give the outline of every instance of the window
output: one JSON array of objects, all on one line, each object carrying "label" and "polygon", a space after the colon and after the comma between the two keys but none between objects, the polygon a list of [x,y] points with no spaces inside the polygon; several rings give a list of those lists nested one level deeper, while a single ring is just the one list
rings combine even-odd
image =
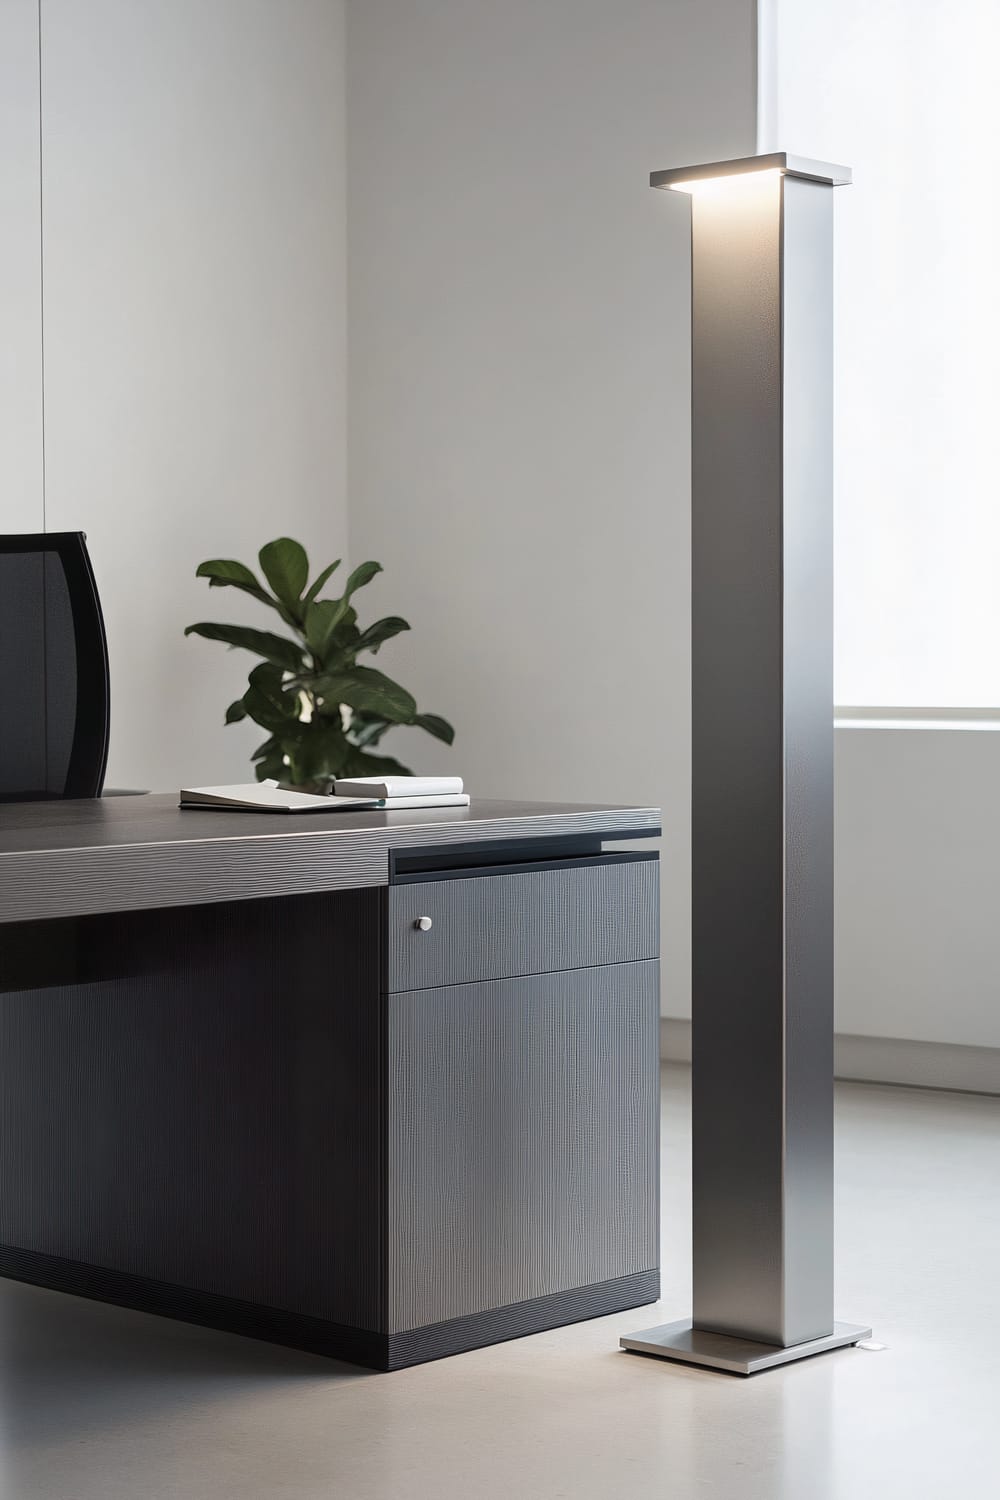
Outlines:
[{"label": "window", "polygon": [[761,0],[760,150],[778,149],[846,164],[854,169],[855,185],[836,192],[835,375],[835,694],[838,704],[875,706],[1000,707],[1000,155],[996,150],[996,60],[1000,52],[1000,3],[983,0]]}]

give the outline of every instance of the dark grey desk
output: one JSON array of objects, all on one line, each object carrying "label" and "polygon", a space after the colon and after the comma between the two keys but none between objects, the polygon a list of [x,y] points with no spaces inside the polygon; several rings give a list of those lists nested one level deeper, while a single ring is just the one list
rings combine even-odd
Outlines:
[{"label": "dark grey desk", "polygon": [[605,850],[604,844],[659,833],[657,810],[476,801],[470,810],[290,816],[178,811],[173,797],[0,806],[0,1274],[390,1369],[656,1299],[658,1294],[658,873],[655,853]]}]

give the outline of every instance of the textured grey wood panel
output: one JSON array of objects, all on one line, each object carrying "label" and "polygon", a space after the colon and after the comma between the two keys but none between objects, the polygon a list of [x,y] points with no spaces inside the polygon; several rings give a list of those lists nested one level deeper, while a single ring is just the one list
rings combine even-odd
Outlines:
[{"label": "textured grey wood panel", "polygon": [[[388,892],[388,987],[391,991],[460,984],[473,981],[654,958],[658,956],[658,861],[652,859],[625,863],[594,863],[576,867],[396,886]],[[433,920],[429,931],[415,926],[421,915]]]},{"label": "textured grey wood panel", "polygon": [[388,884],[388,850],[586,835],[609,838],[660,831],[659,811],[649,808],[474,800],[470,809],[294,815],[266,815],[180,810],[173,795],[0,806],[0,922],[210,903]]},{"label": "textured grey wood panel", "polygon": [[380,990],[381,896],[374,890],[9,927],[0,944],[0,1243],[105,1269],[112,1287],[117,1273],[371,1329],[384,1327],[384,1028]]},{"label": "textured grey wood panel", "polygon": [[650,1270],[658,1265],[658,963],[650,961],[402,993],[390,996],[388,1024],[389,1332],[394,1333]]}]

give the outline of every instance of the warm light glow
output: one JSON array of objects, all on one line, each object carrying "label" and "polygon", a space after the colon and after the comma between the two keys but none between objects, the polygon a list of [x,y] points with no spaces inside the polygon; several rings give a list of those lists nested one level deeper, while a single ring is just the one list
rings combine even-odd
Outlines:
[{"label": "warm light glow", "polygon": [[729,193],[738,189],[747,188],[764,180],[775,179],[785,174],[780,168],[769,168],[757,171],[738,173],[721,176],[677,182],[669,184],[671,190],[698,196],[720,193]]}]

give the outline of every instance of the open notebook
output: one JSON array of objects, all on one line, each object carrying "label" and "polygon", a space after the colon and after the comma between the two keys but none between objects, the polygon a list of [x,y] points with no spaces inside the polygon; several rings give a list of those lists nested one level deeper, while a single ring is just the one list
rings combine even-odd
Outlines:
[{"label": "open notebook", "polygon": [[180,791],[180,807],[189,809],[206,808],[259,812],[331,812],[380,808],[380,799],[371,797],[333,797],[316,795],[283,789],[276,781],[267,780],[259,783],[186,789]]}]

